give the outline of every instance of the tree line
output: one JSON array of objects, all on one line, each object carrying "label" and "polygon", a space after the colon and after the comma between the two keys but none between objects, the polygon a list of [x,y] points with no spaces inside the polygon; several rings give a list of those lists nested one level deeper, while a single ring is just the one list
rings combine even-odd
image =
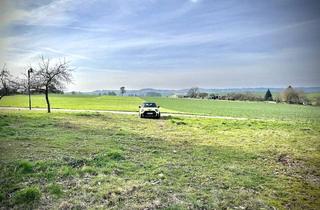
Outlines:
[{"label": "tree line", "polygon": [[[250,92],[240,93],[232,93],[220,94],[212,93],[200,92],[200,89],[197,87],[190,88],[186,95],[183,97],[188,98],[208,99],[229,100],[252,101],[266,101],[283,102],[291,104],[298,104],[311,105],[311,101],[307,98],[303,91],[301,90],[296,89],[291,86],[289,86],[281,92],[275,97],[274,98],[269,88],[264,95],[265,96],[261,95]],[[320,105],[320,98],[317,98],[316,103],[316,105]]]}]

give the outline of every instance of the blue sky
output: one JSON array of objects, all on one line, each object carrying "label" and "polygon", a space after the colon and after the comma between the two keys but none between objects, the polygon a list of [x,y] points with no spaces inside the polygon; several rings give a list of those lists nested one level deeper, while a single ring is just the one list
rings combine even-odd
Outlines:
[{"label": "blue sky", "polygon": [[93,0],[89,1],[79,0],[0,0],[0,62],[5,63],[12,72],[17,75],[24,71],[31,65],[35,66],[41,55],[53,58],[66,57],[76,69],[74,73],[74,82],[68,86],[68,90],[86,91],[100,89],[117,89],[121,86],[126,86],[128,90],[148,87],[169,89],[186,88],[197,86],[207,88],[248,87],[285,87],[290,84],[294,86],[320,86],[320,80],[320,2],[316,0],[236,0],[232,1],[224,0]]}]

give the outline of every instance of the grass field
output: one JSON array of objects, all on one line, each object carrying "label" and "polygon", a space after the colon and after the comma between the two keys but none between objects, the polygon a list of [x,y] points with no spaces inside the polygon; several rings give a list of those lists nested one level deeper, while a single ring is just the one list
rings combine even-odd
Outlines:
[{"label": "grass field", "polygon": [[320,205],[320,122],[316,121],[247,120],[243,121],[216,119],[199,119],[166,117],[159,120],[141,119],[134,116],[92,113],[53,113],[0,111],[0,178],[1,182],[0,197],[0,208],[26,209],[30,208],[77,209],[93,208],[126,209],[283,209],[317,209]]},{"label": "grass field", "polygon": [[[240,117],[245,117],[253,119],[302,120],[315,120],[320,119],[320,107],[305,106],[299,105],[277,104],[273,104],[262,102],[225,101],[209,100],[176,99],[161,97],[147,98],[112,96],[94,96],[78,95],[74,96],[70,95],[51,95],[50,97],[52,108],[76,109],[89,110],[103,110],[138,111],[138,106],[144,101],[153,101],[158,103],[161,107],[161,112],[179,112],[195,114],[199,114],[219,116]],[[5,97],[0,102],[0,106],[28,107],[28,96],[18,95]],[[45,100],[43,95],[36,95],[32,97],[33,107],[46,107]]]},{"label": "grass field", "polygon": [[155,101],[163,107],[182,112],[198,114],[202,114],[219,116],[242,117],[246,117],[256,119],[278,119],[282,120],[286,119],[295,120],[315,120],[320,119],[320,107],[303,106],[299,105],[279,104],[273,104],[262,102],[254,102],[232,101],[206,100],[196,99],[197,100],[189,99],[176,99],[160,97],[155,97],[153,98],[145,98],[145,100],[150,101]]},{"label": "grass field", "polygon": [[[49,96],[52,108],[77,109],[104,110],[114,110],[135,111],[138,107],[143,101],[140,97],[131,97],[109,96],[105,96],[83,95],[59,95],[53,94]],[[28,97],[25,95],[18,95],[14,96],[4,97],[0,102],[0,106],[7,106],[28,107]],[[46,106],[44,95],[32,95],[32,103],[33,107],[37,107],[41,108]]]},{"label": "grass field", "polygon": [[[138,107],[144,100],[138,97],[116,96],[105,96],[83,95],[69,95],[51,94],[50,97],[51,108],[65,109],[100,110],[126,111],[138,111]],[[24,95],[17,95],[13,96],[8,96],[3,98],[0,102],[0,106],[28,107],[28,96]],[[32,107],[39,108],[46,108],[46,103],[44,95],[32,95]],[[169,112],[176,112],[173,110],[169,110],[164,108],[162,111]]]}]

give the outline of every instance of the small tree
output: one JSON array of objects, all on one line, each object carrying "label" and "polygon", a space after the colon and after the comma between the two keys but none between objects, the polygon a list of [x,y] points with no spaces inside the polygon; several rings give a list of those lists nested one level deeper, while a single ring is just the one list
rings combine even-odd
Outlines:
[{"label": "small tree", "polygon": [[264,100],[267,101],[273,101],[273,98],[270,90],[268,89],[265,95]]},{"label": "small tree", "polygon": [[199,94],[199,88],[197,87],[193,87],[188,91],[187,96],[188,96],[192,98],[197,98]]},{"label": "small tree", "polygon": [[37,80],[41,89],[44,89],[45,98],[46,100],[48,113],[52,112],[51,111],[49,97],[50,88],[51,90],[53,86],[57,89],[63,89],[65,84],[65,83],[69,83],[71,82],[72,72],[73,70],[69,67],[69,63],[64,59],[65,60],[59,60],[56,62],[52,64],[49,58],[47,59],[46,59],[42,56],[38,66],[39,68],[35,73],[36,76],[38,80]]},{"label": "small tree", "polygon": [[120,92],[122,96],[126,93],[125,87],[123,86],[121,87],[120,88]]}]

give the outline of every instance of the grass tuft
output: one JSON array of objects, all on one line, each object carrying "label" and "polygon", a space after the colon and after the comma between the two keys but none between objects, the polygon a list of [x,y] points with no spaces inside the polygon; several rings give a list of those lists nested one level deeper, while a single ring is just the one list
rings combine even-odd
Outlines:
[{"label": "grass tuft", "polygon": [[24,173],[32,173],[33,171],[33,164],[30,162],[26,160],[22,160],[18,162],[18,167],[17,167],[19,172]]},{"label": "grass tuft", "polygon": [[56,184],[52,184],[48,186],[47,189],[49,193],[57,197],[61,197],[63,195],[63,191],[60,185]]},{"label": "grass tuft", "polygon": [[35,203],[39,201],[41,197],[41,193],[38,187],[32,186],[34,187],[28,187],[19,191],[15,194],[14,199],[16,204],[30,204]]},{"label": "grass tuft", "polygon": [[120,160],[124,160],[125,159],[123,155],[122,151],[118,150],[112,150],[107,153],[107,154],[110,159],[118,161]]},{"label": "grass tuft", "polygon": [[96,169],[96,168],[89,166],[86,166],[82,167],[82,168],[80,172],[81,175],[88,174],[93,175],[97,175],[98,173]]}]

